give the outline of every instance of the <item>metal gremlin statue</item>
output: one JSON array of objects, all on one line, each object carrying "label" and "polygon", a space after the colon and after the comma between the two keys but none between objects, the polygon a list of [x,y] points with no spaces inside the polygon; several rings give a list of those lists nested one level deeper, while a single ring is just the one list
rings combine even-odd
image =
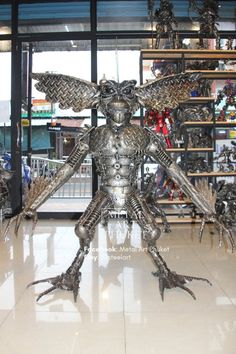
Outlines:
[{"label": "metal gremlin statue", "polygon": [[[146,242],[148,251],[156,267],[155,275],[159,278],[159,286],[162,299],[164,298],[164,290],[177,287],[186,290],[195,300],[195,295],[185,284],[193,280],[201,280],[211,284],[207,279],[184,275],[180,275],[170,270],[158,251],[156,244],[161,232],[157,223],[145,200],[137,188],[138,170],[144,156],[149,156],[162,165],[170,176],[191,199],[207,218],[214,221],[219,225],[212,206],[193,186],[179,166],[167,154],[159,137],[150,130],[130,123],[133,113],[142,106],[162,111],[167,105],[170,109],[178,106],[179,102],[189,98],[189,92],[194,89],[198,75],[184,73],[154,81],[136,87],[136,80],[124,81],[120,83],[110,80],[101,80],[99,85],[76,78],[58,74],[44,74],[33,74],[32,78],[38,80],[36,87],[39,91],[46,92],[46,99],[52,102],[59,102],[62,109],[72,108],[77,112],[87,108],[96,108],[107,117],[107,124],[86,129],[64,164],[47,185],[25,208],[18,216],[16,223],[16,229],[18,229],[21,218],[25,216],[33,217],[40,206],[75,173],[88,153],[92,154],[99,173],[101,177],[101,186],[85,211],[75,226],[75,234],[79,237],[80,247],[70,267],[63,273],[57,276],[32,282],[29,286],[48,281],[52,285],[38,296],[37,300],[56,289],[63,289],[73,292],[75,302],[77,298],[81,277],[81,267],[88,252],[93,239],[96,226],[100,221],[103,210],[113,208],[118,211],[126,210],[130,218],[136,221],[141,228],[143,238]],[[234,242],[231,234],[229,233],[229,239],[234,249]]]}]

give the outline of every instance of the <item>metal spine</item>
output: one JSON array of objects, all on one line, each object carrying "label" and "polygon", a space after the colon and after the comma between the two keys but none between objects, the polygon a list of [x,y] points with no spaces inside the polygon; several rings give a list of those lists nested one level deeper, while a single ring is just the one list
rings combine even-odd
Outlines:
[{"label": "metal spine", "polygon": [[126,205],[128,210],[134,215],[136,219],[139,219],[142,214],[142,208],[139,202],[135,196],[136,195],[130,195],[127,201]]},{"label": "metal spine", "polygon": [[85,144],[83,147],[83,143],[80,142],[80,143],[79,147],[77,144],[75,147],[72,151],[66,162],[67,164],[73,168],[79,163],[81,162],[86,155],[88,150],[88,148]]},{"label": "metal spine", "polygon": [[167,153],[163,150],[156,150],[155,155],[155,157],[158,161],[159,162],[165,167],[170,167],[173,161],[172,160]]}]

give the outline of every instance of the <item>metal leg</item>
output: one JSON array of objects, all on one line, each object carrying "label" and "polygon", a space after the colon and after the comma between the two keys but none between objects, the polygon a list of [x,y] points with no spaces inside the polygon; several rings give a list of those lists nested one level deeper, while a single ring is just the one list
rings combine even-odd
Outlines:
[{"label": "metal leg", "polygon": [[158,251],[156,245],[156,241],[159,237],[161,232],[157,225],[155,220],[151,214],[149,209],[145,201],[140,197],[134,193],[128,199],[127,204],[127,208],[130,214],[135,218],[137,222],[140,226],[143,231],[143,238],[147,243],[148,248],[148,252],[157,268],[157,271],[152,274],[159,277],[159,290],[163,301],[164,299],[164,293],[165,289],[170,289],[176,287],[178,287],[186,291],[195,299],[196,298],[193,292],[184,285],[193,280],[200,280],[206,282],[210,285],[211,284],[207,279],[203,278],[181,275],[171,271]]},{"label": "metal leg", "polygon": [[72,291],[74,296],[74,301],[76,302],[78,294],[79,286],[81,279],[81,274],[80,269],[84,261],[85,256],[89,253],[90,245],[94,235],[94,231],[96,226],[99,222],[101,218],[102,209],[111,205],[111,201],[107,194],[103,192],[98,191],[95,196],[78,222],[75,227],[75,234],[79,237],[80,243],[80,247],[70,267],[66,271],[60,275],[50,278],[43,279],[35,281],[29,284],[28,287],[34,285],[45,282],[52,284],[52,287],[39,294],[37,301],[43,296],[57,289],[61,289],[65,290]]}]

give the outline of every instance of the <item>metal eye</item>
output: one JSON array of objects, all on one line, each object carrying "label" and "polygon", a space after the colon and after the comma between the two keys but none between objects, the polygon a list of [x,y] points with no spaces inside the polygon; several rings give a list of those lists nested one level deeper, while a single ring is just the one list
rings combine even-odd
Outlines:
[{"label": "metal eye", "polygon": [[103,86],[101,92],[102,90],[102,95],[105,96],[109,96],[114,94],[115,92],[114,88],[110,86],[106,85]]},{"label": "metal eye", "polygon": [[128,87],[124,89],[122,93],[127,96],[130,97],[134,95],[133,90],[133,88],[132,87]]}]

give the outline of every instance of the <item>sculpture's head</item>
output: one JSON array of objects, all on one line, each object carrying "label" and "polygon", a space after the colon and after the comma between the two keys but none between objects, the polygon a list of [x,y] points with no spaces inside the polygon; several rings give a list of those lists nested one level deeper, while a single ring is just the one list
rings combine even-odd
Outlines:
[{"label": "sculpture's head", "polygon": [[99,84],[100,86],[100,100],[98,108],[108,119],[108,123],[113,125],[120,126],[129,122],[133,114],[139,107],[137,96],[135,95],[135,91],[136,81],[134,80],[125,81],[118,83],[112,80],[101,80]]}]

